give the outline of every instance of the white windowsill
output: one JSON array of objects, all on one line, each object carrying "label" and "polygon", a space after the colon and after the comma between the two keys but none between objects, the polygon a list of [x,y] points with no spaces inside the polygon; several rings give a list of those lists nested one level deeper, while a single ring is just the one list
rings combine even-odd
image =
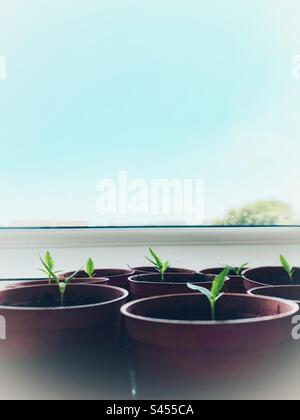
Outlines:
[{"label": "white windowsill", "polygon": [[296,244],[300,244],[300,228],[296,227],[286,228],[274,228],[144,228],[118,228],[96,229],[92,228],[86,229],[46,229],[24,230],[20,229],[14,230],[0,230],[0,248],[8,249],[9,248],[56,248],[63,247],[72,248],[125,246],[156,245],[191,246],[210,245],[229,245]]}]

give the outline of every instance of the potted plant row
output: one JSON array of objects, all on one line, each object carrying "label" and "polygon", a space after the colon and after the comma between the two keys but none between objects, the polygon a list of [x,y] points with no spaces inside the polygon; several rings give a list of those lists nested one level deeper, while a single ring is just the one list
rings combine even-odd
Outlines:
[{"label": "potted plant row", "polygon": [[[150,257],[146,257],[151,264],[150,266],[132,268],[128,269],[95,269],[95,264],[91,258],[88,259],[85,269],[78,272],[70,272],[64,273],[56,269],[52,256],[47,252],[44,259],[48,267],[63,282],[72,276],[71,284],[88,284],[109,285],[118,287],[122,287],[130,291],[133,298],[138,298],[156,296],[175,293],[187,293],[185,285],[188,283],[192,283],[210,288],[215,277],[224,271],[224,267],[205,269],[198,272],[189,269],[172,267],[169,261],[165,261],[150,247]],[[281,266],[275,267],[262,267],[254,269],[249,269],[247,264],[243,264],[238,267],[229,267],[229,271],[224,288],[225,292],[232,293],[241,293],[262,287],[285,286],[289,286],[293,285],[294,294],[297,293],[297,285],[300,285],[300,269],[291,267],[286,258],[280,256]],[[46,285],[50,283],[50,277],[48,272],[44,268],[40,269],[46,278],[41,279],[13,282],[5,285],[5,288],[20,287],[36,285]],[[284,298],[287,294],[283,292],[282,297]],[[291,292],[291,287],[287,289]],[[277,287],[277,292],[280,292]]]},{"label": "potted plant row", "polygon": [[[95,264],[90,257],[87,263],[85,269],[77,273],[73,271],[64,273],[58,270],[55,272],[62,281],[74,275],[72,284],[98,284],[103,285],[107,284],[118,287],[124,288],[131,292],[132,296],[137,298],[172,293],[186,293],[185,285],[189,282],[193,282],[210,287],[215,276],[223,271],[225,267],[208,269],[198,272],[192,269],[172,267],[169,261],[163,261],[154,250],[150,248],[150,257],[146,257],[148,261],[152,265],[125,269],[114,269],[116,268],[103,269],[95,268]],[[226,280],[225,291],[235,293],[244,293],[242,273],[248,264],[244,264],[238,268],[232,267]],[[49,282],[49,275],[42,267],[41,271],[46,277],[39,279],[34,279],[7,281],[1,281],[2,289],[7,288],[22,287],[36,285],[47,285]],[[45,260],[50,268],[54,269],[54,263],[52,257],[48,251],[45,256]]]},{"label": "potted plant row", "polygon": [[[97,270],[92,259],[88,259],[85,267],[74,272],[64,273],[58,269],[49,251],[41,260],[41,270],[46,279],[26,285],[4,289],[0,293],[0,317],[6,321],[6,340],[0,340],[0,352],[15,356],[55,354],[60,351],[66,354],[90,354],[96,351],[98,358],[102,354],[114,354],[118,344],[122,313],[128,335],[134,344],[137,368],[140,377],[153,378],[154,383],[159,377],[175,382],[176,378],[191,379],[225,377],[239,375],[246,369],[248,373],[256,366],[261,366],[278,345],[290,339],[293,317],[299,310],[296,288],[300,287],[298,277],[300,270],[292,267],[284,257],[280,256],[281,266],[244,271],[247,265],[204,270],[200,272],[182,269],[173,269],[168,261],[164,261],[151,247],[147,258],[152,265],[143,273],[140,269],[118,270]],[[243,279],[248,294],[226,293],[241,285],[232,280]],[[126,303],[129,294],[126,288],[130,289],[134,301]],[[257,285],[265,289],[252,291]],[[273,290],[265,290],[270,285]],[[125,288],[115,287],[122,284]]]}]

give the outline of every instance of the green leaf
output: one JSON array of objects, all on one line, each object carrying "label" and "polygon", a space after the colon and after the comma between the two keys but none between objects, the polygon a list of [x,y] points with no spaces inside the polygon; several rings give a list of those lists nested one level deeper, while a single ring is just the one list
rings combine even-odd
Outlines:
[{"label": "green leaf", "polygon": [[228,266],[229,270],[235,273],[235,275],[240,276],[242,272],[248,265],[248,263],[246,263],[240,266],[241,267],[236,267]]},{"label": "green leaf", "polygon": [[223,290],[226,278],[228,275],[230,271],[230,267],[226,267],[215,279],[212,286],[211,293],[213,297],[213,299],[216,299],[222,291]]},{"label": "green leaf", "polygon": [[59,284],[59,279],[57,275],[53,273],[53,272],[48,266],[44,260],[43,260],[41,256],[40,259],[47,272],[49,276],[50,277],[54,280],[55,280],[56,283]]},{"label": "green leaf", "polygon": [[226,294],[224,293],[220,293],[219,296],[215,299],[215,303],[216,302],[220,299]]},{"label": "green leaf", "polygon": [[152,248],[149,248],[151,255],[154,259],[154,260],[150,258],[146,257],[145,257],[150,263],[154,265],[154,266],[161,275],[161,279],[164,280],[164,275],[166,272],[170,267],[170,263],[168,262],[162,262],[162,261]]},{"label": "green leaf", "polygon": [[53,271],[54,267],[55,266],[54,261],[49,251],[48,251],[45,256],[45,262],[49,269]]},{"label": "green leaf", "polygon": [[92,278],[94,276],[95,272],[95,265],[92,259],[90,258],[89,258],[87,263],[86,266],[86,273],[88,274],[89,278]]},{"label": "green leaf", "polygon": [[170,267],[170,266],[169,262],[167,262],[163,264],[162,271],[164,274]]},{"label": "green leaf", "polygon": [[236,267],[228,266],[230,270],[231,271],[233,271],[236,275],[238,271],[238,269]]},{"label": "green leaf", "polygon": [[149,258],[148,257],[144,257],[150,262],[152,263],[150,264],[153,264],[156,268],[157,266],[156,262],[155,262]]},{"label": "green leaf", "polygon": [[283,267],[287,272],[290,275],[292,271],[292,267],[291,266],[287,260],[282,254],[280,257],[280,261]]},{"label": "green leaf", "polygon": [[152,248],[149,248],[149,250],[153,258],[155,259],[157,267],[159,267],[161,269],[163,266],[163,264],[161,260],[157,254],[156,254]]},{"label": "green leaf", "polygon": [[211,301],[213,297],[211,291],[203,287],[195,285],[191,283],[188,283],[187,286],[190,289],[194,291],[196,291],[204,295]]},{"label": "green leaf", "polygon": [[230,268],[226,267],[215,279],[212,286],[212,290],[210,291],[206,288],[189,283],[186,285],[192,290],[197,291],[201,293],[206,296],[209,300],[211,309],[211,317],[214,322],[216,319],[216,303],[224,294],[225,293],[221,293],[223,289],[226,278],[230,272]]},{"label": "green leaf", "polygon": [[65,280],[65,283],[67,287],[71,282],[78,274],[79,272],[83,270],[83,267],[82,267],[73,274]]},{"label": "green leaf", "polygon": [[239,267],[238,271],[238,275],[241,275],[242,271],[246,268],[248,267],[249,263],[245,263]]}]

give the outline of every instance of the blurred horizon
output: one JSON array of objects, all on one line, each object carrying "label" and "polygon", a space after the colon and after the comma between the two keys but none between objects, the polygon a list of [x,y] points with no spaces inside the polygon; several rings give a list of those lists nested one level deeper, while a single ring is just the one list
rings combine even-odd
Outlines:
[{"label": "blurred horizon", "polygon": [[[300,197],[297,186],[300,175],[298,160],[300,153],[299,135],[300,83],[292,77],[292,58],[300,54],[300,3],[277,0],[254,0],[246,4],[237,0],[148,0],[144,2],[136,0],[44,0],[27,0],[23,2],[11,0],[0,4],[0,55],[6,59],[6,80],[0,80],[0,140],[1,150],[0,183],[1,201],[0,226],[78,225],[97,226],[112,224],[118,225],[181,224],[183,219],[130,215],[126,218],[115,216],[105,218],[97,213],[97,183],[102,179],[115,179],[120,170],[127,170],[131,177],[148,181],[152,179],[203,179],[205,183],[205,224],[236,220],[263,220],[256,215],[263,208],[259,205],[254,209],[255,217],[244,217],[244,208],[262,201],[275,203],[277,214],[267,205],[265,221],[300,224]],[[243,214],[231,214],[239,209]]]}]

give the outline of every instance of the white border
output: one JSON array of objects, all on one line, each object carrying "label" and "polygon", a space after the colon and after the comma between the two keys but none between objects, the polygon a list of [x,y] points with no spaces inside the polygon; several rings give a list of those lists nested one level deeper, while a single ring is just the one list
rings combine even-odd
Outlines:
[{"label": "white border", "polygon": [[214,246],[219,245],[249,245],[300,244],[300,227],[240,228],[185,228],[173,228],[95,228],[79,229],[75,228],[67,229],[14,229],[0,230],[0,248],[4,249],[13,248],[29,249],[32,248],[48,248],[52,247],[65,248],[104,247],[126,246],[155,245],[191,246],[204,245]]}]

